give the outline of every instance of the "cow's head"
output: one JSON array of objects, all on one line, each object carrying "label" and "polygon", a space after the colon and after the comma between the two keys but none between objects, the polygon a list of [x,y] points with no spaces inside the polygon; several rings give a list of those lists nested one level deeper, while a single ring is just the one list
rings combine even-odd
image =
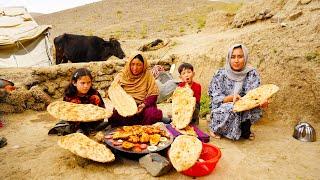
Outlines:
[{"label": "cow's head", "polygon": [[125,56],[125,54],[121,47],[121,46],[120,42],[117,39],[111,38],[109,39],[109,43],[106,43],[106,46],[110,46],[105,48],[109,51],[110,51],[109,54],[112,55],[113,55],[121,59],[123,59]]}]

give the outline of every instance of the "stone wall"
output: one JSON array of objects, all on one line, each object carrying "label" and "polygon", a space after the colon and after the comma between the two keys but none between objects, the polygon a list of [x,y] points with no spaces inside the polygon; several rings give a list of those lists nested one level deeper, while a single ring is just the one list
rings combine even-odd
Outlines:
[{"label": "stone wall", "polygon": [[[14,82],[17,89],[0,97],[0,113],[11,113],[22,112],[28,109],[39,110],[45,110],[46,107],[52,100],[62,98],[64,90],[69,83],[72,73],[78,68],[86,67],[90,70],[94,79],[93,86],[98,89],[102,96],[105,97],[105,92],[108,88],[116,75],[125,65],[125,60],[112,59],[107,61],[101,62],[79,63],[73,64],[69,63],[65,64],[56,65],[48,67],[21,69],[9,69],[1,71],[0,76],[2,78],[10,80]],[[154,60],[150,60],[151,67],[157,64],[162,64],[168,71],[174,59],[169,57],[168,59],[158,61]]]}]

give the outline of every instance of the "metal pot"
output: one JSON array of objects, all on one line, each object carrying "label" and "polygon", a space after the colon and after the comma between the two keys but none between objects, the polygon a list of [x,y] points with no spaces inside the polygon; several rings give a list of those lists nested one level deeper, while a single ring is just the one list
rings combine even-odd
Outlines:
[{"label": "metal pot", "polygon": [[301,141],[308,142],[312,142],[316,141],[316,134],[315,130],[309,123],[305,122],[300,122],[295,126],[294,130],[293,137]]}]

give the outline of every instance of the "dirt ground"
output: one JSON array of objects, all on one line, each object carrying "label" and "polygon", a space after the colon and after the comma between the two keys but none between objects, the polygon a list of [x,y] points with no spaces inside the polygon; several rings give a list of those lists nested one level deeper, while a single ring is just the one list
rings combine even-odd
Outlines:
[{"label": "dirt ground", "polygon": [[[149,179],[153,178],[146,170],[139,166],[138,161],[130,160],[118,156],[115,162],[104,164],[95,162],[78,157],[67,151],[61,148],[57,144],[58,136],[48,136],[46,131],[58,121],[45,112],[41,112],[27,111],[20,114],[13,114],[5,115],[1,118],[5,123],[4,127],[0,129],[0,136],[5,136],[8,140],[8,145],[0,149],[0,179],[112,179]],[[200,179],[291,179],[318,179],[320,175],[319,157],[320,149],[320,141],[310,143],[302,142],[292,138],[293,128],[280,121],[271,121],[267,119],[263,119],[252,128],[256,135],[255,140],[251,141],[247,140],[233,141],[225,139],[211,139],[210,143],[214,144],[220,148],[222,152],[222,156],[213,173]],[[178,173],[173,168],[169,173],[161,177],[164,179],[188,179],[190,178]],[[200,122],[200,129],[207,131],[207,121],[203,118]],[[320,128],[319,124],[315,124],[316,131],[320,133]]]}]

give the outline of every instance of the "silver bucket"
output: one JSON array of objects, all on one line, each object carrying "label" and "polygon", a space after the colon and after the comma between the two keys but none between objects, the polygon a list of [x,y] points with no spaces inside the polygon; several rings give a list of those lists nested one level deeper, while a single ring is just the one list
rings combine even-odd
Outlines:
[{"label": "silver bucket", "polygon": [[312,142],[316,141],[316,134],[315,130],[309,123],[305,122],[300,122],[295,126],[294,130],[293,137],[297,139],[298,140],[306,142]]}]

